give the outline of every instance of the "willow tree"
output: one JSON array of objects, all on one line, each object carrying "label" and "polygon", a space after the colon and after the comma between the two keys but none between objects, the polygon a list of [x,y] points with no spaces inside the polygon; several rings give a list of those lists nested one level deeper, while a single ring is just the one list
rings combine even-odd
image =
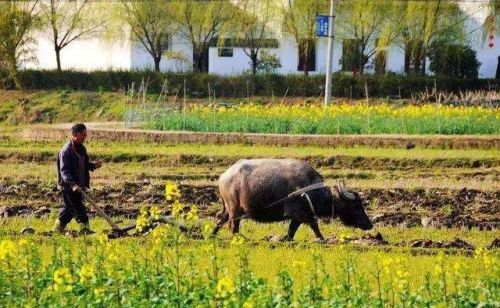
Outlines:
[{"label": "willow tree", "polygon": [[17,88],[21,88],[21,83],[18,76],[18,71],[19,67],[23,62],[35,59],[33,48],[35,41],[33,35],[33,31],[39,24],[39,19],[37,15],[37,1],[23,2],[8,1],[6,2],[0,2],[0,66],[4,66],[7,70],[9,78],[11,78]]},{"label": "willow tree", "polygon": [[[491,42],[488,44],[493,44],[494,34],[500,32],[500,0],[490,0],[487,4],[488,14],[484,22],[484,32],[487,38]],[[492,47],[494,46],[489,46]]]},{"label": "willow tree", "polygon": [[[160,63],[162,59],[169,47],[172,34],[174,31],[174,27],[171,4],[167,1],[161,0],[151,0],[149,1],[124,1],[114,8],[115,23],[122,26],[117,29],[117,25],[110,30],[112,32],[118,29],[122,32],[124,23],[130,31],[132,41],[139,43],[142,48],[151,56],[154,64],[154,71],[160,72]],[[123,33],[120,35],[123,37]]]},{"label": "willow tree", "polygon": [[280,9],[283,20],[283,32],[292,35],[297,45],[299,56],[299,65],[298,69],[303,71],[305,75],[308,75],[310,68],[308,61],[314,51],[317,43],[316,30],[316,16],[328,11],[328,3],[323,0],[288,0],[282,2]]},{"label": "willow tree", "polygon": [[465,24],[467,17],[462,11],[459,6],[455,1],[447,0],[431,0],[421,1],[411,1],[399,2],[397,13],[393,16],[391,25],[400,33],[397,41],[405,53],[405,72],[408,74],[419,74],[424,75],[426,68],[426,54],[433,42],[438,42],[447,44],[463,42],[465,39]]},{"label": "willow tree", "polygon": [[41,2],[42,19],[47,28],[50,30],[50,36],[54,49],[56,58],[57,70],[61,72],[61,63],[60,54],[63,49],[74,41],[91,37],[102,27],[105,21],[100,18],[101,14],[94,14],[95,6],[93,8],[90,0],[71,1],[61,0],[50,0]]},{"label": "willow tree", "polygon": [[390,26],[389,19],[396,13],[395,7],[396,3],[394,1],[378,0],[367,1],[361,0],[345,0],[339,2],[336,26],[336,38],[343,43],[344,52],[343,59],[343,65],[362,74],[369,60],[376,56],[377,60],[380,56],[385,61],[385,53],[388,46],[395,40],[399,33],[398,29]]},{"label": "willow tree", "polygon": [[231,44],[237,47],[242,47],[244,52],[250,58],[251,71],[254,76],[257,72],[257,68],[259,63],[259,53],[262,48],[277,47],[274,43],[272,28],[276,15],[276,10],[275,1],[271,0],[237,0],[233,1],[238,8],[229,26],[231,30],[229,34],[232,38],[233,42]]},{"label": "willow tree", "polygon": [[172,1],[172,9],[173,17],[180,31],[178,32],[192,45],[193,51],[193,70],[200,72],[208,72],[208,58],[209,48],[216,45],[219,37],[224,35],[227,30],[229,22],[234,16],[234,5],[228,0],[211,0],[207,1],[191,0]]},{"label": "willow tree", "polygon": [[[500,0],[490,0],[488,4],[488,9],[489,13],[486,18],[484,24],[484,30],[483,32],[488,42],[488,47],[493,48],[495,44],[494,42],[495,34],[500,34]],[[495,78],[500,78],[500,56],[499,54]]]}]

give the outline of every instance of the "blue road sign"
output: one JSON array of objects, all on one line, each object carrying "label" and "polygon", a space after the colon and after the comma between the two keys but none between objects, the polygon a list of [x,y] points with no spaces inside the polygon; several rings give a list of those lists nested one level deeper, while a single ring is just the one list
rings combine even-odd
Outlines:
[{"label": "blue road sign", "polygon": [[318,15],[316,18],[316,35],[322,37],[326,37],[328,36],[329,16],[322,15]]}]

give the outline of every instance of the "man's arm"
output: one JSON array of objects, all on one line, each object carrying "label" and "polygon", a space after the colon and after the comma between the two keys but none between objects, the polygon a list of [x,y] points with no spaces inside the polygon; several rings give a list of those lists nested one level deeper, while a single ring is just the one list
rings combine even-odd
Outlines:
[{"label": "man's arm", "polygon": [[88,165],[89,171],[93,171],[101,167],[102,166],[102,162],[100,161],[90,162],[90,160],[87,151],[85,147],[83,147],[85,155],[86,155],[89,162]]},{"label": "man's arm", "polygon": [[63,180],[66,183],[72,187],[76,185],[76,181],[70,171],[71,167],[70,168],[71,163],[70,158],[70,154],[68,150],[66,150],[59,154],[60,166],[60,173]]}]

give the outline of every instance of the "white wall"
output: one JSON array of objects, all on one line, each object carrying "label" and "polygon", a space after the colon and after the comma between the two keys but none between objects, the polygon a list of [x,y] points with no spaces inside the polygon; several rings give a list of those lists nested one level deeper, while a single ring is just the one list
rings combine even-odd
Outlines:
[{"label": "white wall", "polygon": [[[82,71],[103,70],[126,70],[130,69],[131,58],[130,55],[130,43],[126,42],[122,43],[108,43],[100,37],[95,38],[75,41],[63,48],[60,53],[61,57],[61,67],[65,70],[69,69]],[[56,57],[52,42],[47,34],[39,32],[36,36],[36,42],[34,47],[37,60],[28,62],[24,64],[24,68],[41,69],[57,69]]]},{"label": "white wall", "polygon": [[[185,60],[174,60],[170,59],[165,56],[160,60],[160,71],[167,72],[183,72],[192,70],[193,58],[193,52],[190,44],[180,37],[176,36],[170,40],[170,45],[169,50],[174,52],[182,56]],[[149,55],[141,43],[135,42],[132,44],[130,57],[131,63],[130,69],[138,70],[145,69],[154,70],[154,63],[153,58]]]},{"label": "white wall", "polygon": [[478,51],[478,60],[481,64],[479,72],[479,78],[494,78],[496,74],[496,71],[498,63],[498,58],[500,55],[500,40],[497,39],[493,48],[487,46],[488,43],[483,44],[483,48]]},{"label": "white wall", "polygon": [[242,48],[233,48],[233,57],[218,57],[218,47],[211,47],[209,50],[209,71],[211,74],[222,75],[234,75],[241,74],[247,71],[251,68],[250,62],[250,58],[247,56]]}]

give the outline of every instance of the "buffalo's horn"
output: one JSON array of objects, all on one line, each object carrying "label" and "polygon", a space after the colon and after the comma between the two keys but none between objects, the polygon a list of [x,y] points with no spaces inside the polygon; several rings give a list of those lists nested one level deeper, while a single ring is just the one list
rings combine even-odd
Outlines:
[{"label": "buffalo's horn", "polygon": [[355,200],[356,197],[355,194],[350,192],[345,189],[345,181],[340,188],[340,192],[342,196],[346,199],[351,200]]}]

